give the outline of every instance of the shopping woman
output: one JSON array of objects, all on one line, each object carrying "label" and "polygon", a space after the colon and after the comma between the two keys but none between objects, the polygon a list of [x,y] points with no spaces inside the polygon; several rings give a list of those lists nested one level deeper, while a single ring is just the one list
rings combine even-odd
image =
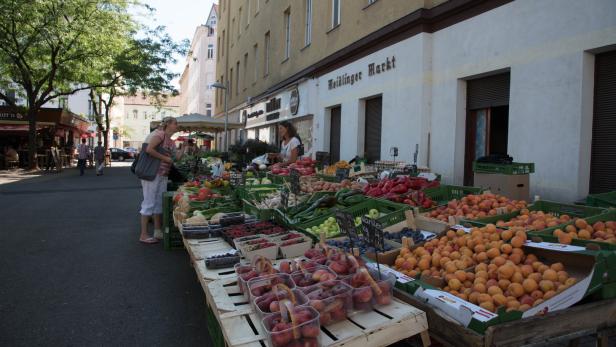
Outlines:
[{"label": "shopping woman", "polygon": [[299,156],[299,148],[301,144],[297,131],[293,125],[287,121],[283,121],[278,126],[278,133],[281,140],[281,146],[280,153],[269,156],[277,159],[284,164],[288,164],[295,163]]},{"label": "shopping woman", "polygon": [[[172,117],[165,117],[162,121],[160,126],[146,138],[147,144],[146,152],[152,157],[160,159],[160,165],[155,179],[151,181],[141,180],[143,191],[143,200],[140,211],[141,217],[141,232],[139,241],[148,244],[157,243],[163,236],[161,225],[163,194],[167,189],[168,175],[172,165],[176,151],[175,145],[171,137],[177,130],[177,120]],[[148,222],[152,216],[154,220],[154,237],[148,236]]]}]

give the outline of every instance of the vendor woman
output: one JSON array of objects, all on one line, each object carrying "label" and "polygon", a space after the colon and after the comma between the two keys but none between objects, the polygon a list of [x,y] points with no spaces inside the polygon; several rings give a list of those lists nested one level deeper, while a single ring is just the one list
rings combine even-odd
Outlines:
[{"label": "vendor woman", "polygon": [[284,164],[288,164],[295,163],[299,156],[299,147],[301,144],[299,137],[295,128],[291,123],[287,121],[282,121],[278,126],[278,133],[281,140],[280,153],[276,154],[271,154],[270,157],[277,159]]}]

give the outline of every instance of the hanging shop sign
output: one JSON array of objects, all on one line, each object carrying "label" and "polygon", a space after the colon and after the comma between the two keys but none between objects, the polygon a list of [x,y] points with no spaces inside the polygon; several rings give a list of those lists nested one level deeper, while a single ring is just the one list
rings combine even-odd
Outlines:
[{"label": "hanging shop sign", "polygon": [[296,88],[291,91],[289,103],[290,105],[290,110],[292,115],[296,115],[298,112],[300,99],[299,94],[299,92],[297,88]]},{"label": "hanging shop sign", "polygon": [[12,111],[14,110],[4,109],[5,110],[0,110],[0,120],[6,120],[19,121],[26,120],[26,116],[18,112]]},{"label": "hanging shop sign", "polygon": [[[330,90],[338,88],[344,86],[349,85],[353,85],[363,79],[364,73],[366,71],[358,71],[354,73],[345,73],[328,80],[328,89]],[[367,64],[367,76],[370,77],[381,74],[396,68],[396,60],[395,56],[386,57],[385,61],[379,62],[378,63],[374,62]]]}]

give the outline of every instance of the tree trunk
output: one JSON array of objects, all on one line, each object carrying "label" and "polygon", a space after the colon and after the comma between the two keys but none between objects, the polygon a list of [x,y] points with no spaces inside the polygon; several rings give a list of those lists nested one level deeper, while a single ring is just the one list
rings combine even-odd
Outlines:
[{"label": "tree trunk", "polygon": [[105,147],[105,151],[107,151],[109,148],[108,139],[108,135],[110,127],[109,109],[106,106],[105,115],[105,130],[104,134],[105,138],[105,144],[104,142]]},{"label": "tree trunk", "polygon": [[[38,110],[35,106],[30,106],[27,113],[29,122],[28,143],[28,168],[31,170],[38,170],[38,164],[36,158],[37,149],[36,132],[36,123]],[[34,103],[29,103],[31,105]]]},{"label": "tree trunk", "polygon": [[103,142],[105,150],[105,154],[109,148],[108,139],[108,135],[109,131],[108,128],[105,128],[103,131]]}]

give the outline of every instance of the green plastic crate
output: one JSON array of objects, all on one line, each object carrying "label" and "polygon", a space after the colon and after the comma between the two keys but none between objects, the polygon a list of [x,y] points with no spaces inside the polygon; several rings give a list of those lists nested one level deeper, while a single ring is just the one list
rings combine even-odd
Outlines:
[{"label": "green plastic crate", "polygon": [[[571,222],[562,225],[549,228],[539,231],[535,231],[529,232],[529,235],[535,237],[541,237],[544,241],[549,242],[558,242],[558,237],[553,236],[553,232],[557,229],[562,229],[568,225],[572,224],[575,222],[572,220]],[[605,242],[590,240],[572,239],[572,245],[582,246],[585,247],[590,244],[594,244],[598,246],[603,250],[616,251],[616,244],[613,244]],[[587,218],[585,218],[586,222],[590,224],[593,224],[599,221],[616,221],[616,210],[610,210],[602,214]]]},{"label": "green plastic crate", "polygon": [[172,228],[164,228],[163,237],[163,241],[164,249],[166,250],[183,249],[184,247],[181,233],[179,231],[174,225]]},{"label": "green plastic crate", "polygon": [[[565,204],[544,200],[540,200],[526,207],[530,211],[541,211],[558,216],[566,214],[573,218],[575,217],[586,218],[596,216],[605,213],[605,209],[601,208],[578,205]],[[472,225],[481,227],[491,223],[496,224],[500,219],[506,222],[519,215],[521,211],[516,211],[514,212],[498,215],[475,220],[463,220],[463,222]],[[555,227],[561,227],[561,225]]]},{"label": "green plastic crate", "polygon": [[335,176],[326,175],[322,174],[317,174],[317,178],[319,178],[321,180],[328,182],[338,182],[338,181]]},{"label": "green plastic crate", "polygon": [[[348,208],[343,208],[342,211],[348,212],[354,217],[360,217],[367,214],[372,209],[376,209],[384,215],[377,219],[382,225],[383,227],[387,227],[405,220],[406,219],[405,210],[411,209],[410,205],[395,203],[388,200],[374,199],[368,199],[367,201]],[[328,218],[334,216],[334,212],[331,215],[318,218],[308,222],[296,225],[296,227],[307,232],[306,229],[311,227],[320,225]],[[337,237],[341,235],[334,235],[331,237]]]},{"label": "green plastic crate", "polygon": [[485,163],[474,161],[473,164],[473,172],[482,173],[506,174],[509,175],[518,175],[534,173],[534,163],[519,163],[503,164]]},{"label": "green plastic crate", "polygon": [[249,185],[238,187],[236,189],[236,195],[237,195],[239,199],[245,199],[253,192],[260,192],[265,191],[269,192],[279,190],[281,186],[274,184],[264,184],[262,185],[253,185],[247,186]]},{"label": "green plastic crate", "polygon": [[604,208],[612,207],[616,207],[616,191],[612,191],[614,192],[609,192],[589,195],[586,200],[587,205],[597,207],[606,207]]},{"label": "green plastic crate", "polygon": [[423,192],[439,205],[443,205],[451,200],[456,199],[460,199],[470,194],[480,194],[483,190],[482,188],[462,186],[446,185],[441,185],[438,187],[425,189]]},{"label": "green plastic crate", "polygon": [[173,202],[174,192],[164,192],[162,197],[163,201],[162,226],[163,229],[167,227],[171,228],[174,227],[173,220]]}]

